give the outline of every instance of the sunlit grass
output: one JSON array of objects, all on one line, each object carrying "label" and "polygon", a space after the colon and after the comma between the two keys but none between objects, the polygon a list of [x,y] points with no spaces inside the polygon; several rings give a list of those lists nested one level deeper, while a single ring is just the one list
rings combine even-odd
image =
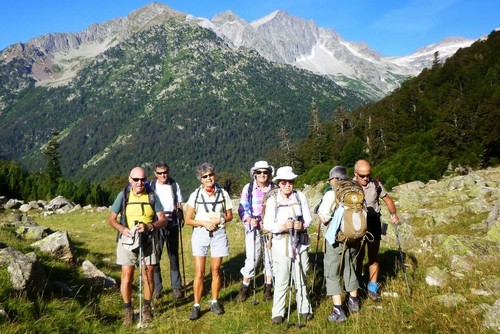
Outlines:
[{"label": "sunlit grass", "polygon": [[[411,289],[411,298],[409,298],[404,276],[398,265],[398,253],[394,245],[383,244],[381,251],[382,266],[381,279],[383,291],[398,297],[386,296],[380,305],[367,300],[362,303],[361,313],[350,316],[345,324],[333,324],[328,322],[327,317],[331,311],[332,301],[321,292],[322,272],[322,255],[316,257],[314,243],[310,250],[310,273],[308,285],[311,281],[315,258],[319,262],[317,268],[316,285],[311,299],[315,318],[303,328],[283,325],[274,327],[271,323],[271,302],[262,302],[262,275],[258,276],[256,297],[257,305],[253,305],[253,292],[244,304],[232,301],[239,289],[241,278],[239,271],[244,262],[244,250],[243,227],[236,220],[226,226],[230,242],[231,256],[223,260],[223,286],[220,297],[226,311],[225,315],[217,316],[209,311],[210,291],[209,263],[202,302],[202,317],[196,321],[190,321],[188,317],[193,301],[191,286],[193,278],[193,263],[190,244],[191,228],[184,226],[183,233],[185,277],[188,285],[188,298],[175,302],[170,293],[154,303],[155,320],[149,327],[141,329],[141,333],[332,333],[482,333],[482,314],[471,310],[480,303],[493,304],[495,296],[477,296],[471,292],[471,288],[482,289],[481,281],[489,275],[496,274],[490,270],[499,266],[499,259],[492,259],[489,264],[481,262],[461,279],[452,279],[446,288],[429,287],[425,282],[425,270],[430,266],[449,267],[449,259],[437,257],[430,253],[407,254],[407,259],[414,259],[416,263],[408,263],[408,278]],[[89,260],[105,273],[119,280],[121,271],[115,264],[116,233],[107,223],[108,212],[88,212],[83,210],[72,214],[34,217],[38,224],[56,230],[67,230],[74,244],[78,262],[72,268],[37,252],[44,262],[44,267],[50,280],[58,279],[66,282],[73,288],[76,295],[70,298],[47,293],[36,298],[27,298],[14,293],[8,283],[8,272],[0,267],[0,308],[7,312],[9,319],[0,323],[0,333],[136,333],[137,328],[122,328],[122,301],[118,289],[104,292],[95,291],[84,285],[80,264],[85,260]],[[469,302],[452,308],[444,307],[432,297],[449,292],[456,292],[465,296]],[[15,238],[12,229],[0,229],[0,241],[25,252],[33,251],[28,242]],[[168,261],[165,257],[162,261],[164,285],[170,292],[170,280],[168,270]],[[290,321],[292,325],[298,324],[294,295],[291,307]],[[134,308],[138,307],[138,288],[136,279],[133,295]],[[468,217],[467,227],[483,218]],[[439,233],[452,232],[443,226]]]}]

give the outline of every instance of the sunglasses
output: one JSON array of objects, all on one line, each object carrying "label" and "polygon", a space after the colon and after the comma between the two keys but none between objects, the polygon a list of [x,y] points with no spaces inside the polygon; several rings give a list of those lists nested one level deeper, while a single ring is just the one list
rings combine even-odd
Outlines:
[{"label": "sunglasses", "polygon": [[162,172],[154,172],[158,175],[166,175],[169,173],[166,171]]},{"label": "sunglasses", "polygon": [[208,173],[210,174],[206,174],[200,177],[203,179],[206,179],[210,177],[213,177],[214,175],[214,173]]},{"label": "sunglasses", "polygon": [[366,174],[362,174],[356,173],[360,178],[369,178],[370,177],[370,173]]},{"label": "sunglasses", "polygon": [[282,180],[279,182],[281,186],[286,186],[287,184],[294,185],[294,181],[292,180]]},{"label": "sunglasses", "polygon": [[145,182],[146,180],[146,178],[137,178],[131,177],[131,179],[135,182]]},{"label": "sunglasses", "polygon": [[258,170],[254,172],[256,175],[265,174],[263,175],[268,175],[269,173],[269,171],[267,170]]}]

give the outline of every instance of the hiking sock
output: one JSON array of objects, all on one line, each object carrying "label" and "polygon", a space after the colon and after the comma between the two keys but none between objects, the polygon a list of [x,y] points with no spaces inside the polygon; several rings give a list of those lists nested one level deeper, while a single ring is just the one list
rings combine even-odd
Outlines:
[{"label": "hiking sock", "polygon": [[370,291],[374,293],[378,293],[378,283],[376,282],[369,282],[367,286],[368,291]]},{"label": "hiking sock", "polygon": [[211,304],[216,304],[217,302],[217,300],[215,299],[211,301]]},{"label": "hiking sock", "polygon": [[125,303],[123,304],[124,308],[132,308],[132,304],[130,301],[129,303]]},{"label": "hiking sock", "polygon": [[192,306],[197,307],[199,308],[200,306],[200,304],[198,303],[196,303]]},{"label": "hiking sock", "polygon": [[151,305],[151,300],[144,300],[144,305]]},{"label": "hiking sock", "polygon": [[249,287],[250,286],[250,282],[247,283],[243,282],[242,281],[242,285],[246,287]]}]

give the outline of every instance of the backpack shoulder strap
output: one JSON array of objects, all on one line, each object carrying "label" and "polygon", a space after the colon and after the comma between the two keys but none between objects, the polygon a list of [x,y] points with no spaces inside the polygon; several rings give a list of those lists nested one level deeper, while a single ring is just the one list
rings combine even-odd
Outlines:
[{"label": "backpack shoulder strap", "polygon": [[382,191],[381,183],[379,179],[375,178],[370,180],[374,183],[377,193],[378,198],[379,197]]},{"label": "backpack shoulder strap", "polygon": [[252,179],[249,184],[248,190],[247,193],[247,199],[249,206],[249,211],[252,217],[253,215],[253,207],[252,205],[253,195],[254,179]]},{"label": "backpack shoulder strap", "polygon": [[126,216],[125,212],[127,203],[128,203],[129,195],[131,187],[131,184],[128,184],[123,190],[123,194],[122,201],[120,209],[120,215],[121,213],[120,221],[123,226],[127,226]]},{"label": "backpack shoulder strap", "polygon": [[177,184],[175,180],[173,178],[169,177],[168,176],[167,184],[171,185],[173,194],[174,204],[174,208],[177,208],[178,201],[177,192]]}]

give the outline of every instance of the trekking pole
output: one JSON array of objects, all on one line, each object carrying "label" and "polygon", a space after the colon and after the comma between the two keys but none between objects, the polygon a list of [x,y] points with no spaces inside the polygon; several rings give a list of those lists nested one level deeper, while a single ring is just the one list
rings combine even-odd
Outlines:
[{"label": "trekking pole", "polygon": [[[294,250],[292,249],[292,256],[290,260],[289,275],[289,287],[288,285],[289,291],[288,305],[287,320],[287,327],[294,325],[290,323],[290,318],[291,304],[293,276],[292,274],[294,257]],[[292,238],[291,243],[291,244],[293,248],[294,243],[293,236],[293,228],[288,229],[289,237],[290,238]]]},{"label": "trekking pole", "polygon": [[142,242],[142,233],[138,233],[139,241],[139,258],[138,256],[139,262],[139,321],[137,325],[137,328],[142,328],[142,259],[143,255]]},{"label": "trekking pole", "polygon": [[318,254],[320,237],[321,235],[321,222],[318,222],[317,236],[316,245],[314,265],[313,272],[313,276],[311,285],[311,289],[309,293],[312,295],[314,294],[315,278],[316,277],[317,263]]},{"label": "trekking pole", "polygon": [[[297,262],[295,267],[293,269],[297,271],[295,277],[296,275],[296,284],[297,286],[296,293],[298,292],[301,294],[300,299],[302,304],[304,296],[302,296],[302,291],[301,286],[303,281],[302,276],[301,263],[300,254],[296,254],[296,258]],[[299,328],[301,328],[305,326],[305,325],[301,323],[300,310],[301,305],[297,305],[297,315],[298,321],[296,325]],[[298,239],[297,238],[297,231],[298,230],[294,229],[294,236],[293,241],[295,246],[293,247],[296,247],[295,243]]]},{"label": "trekking pole", "polygon": [[256,251],[257,247],[256,243],[257,229],[255,226],[253,229],[253,245],[254,249],[253,263],[253,270],[254,274],[253,281],[253,306],[258,305],[258,303],[256,300],[256,256]]},{"label": "trekking pole", "polygon": [[[269,237],[264,232],[263,234],[263,239],[264,255],[263,264],[267,254],[267,262],[271,271],[272,283],[273,287],[275,284],[274,279],[274,275],[272,267],[272,257],[270,248],[269,243]],[[265,269],[265,265],[262,266],[264,266]]]},{"label": "trekking pole", "polygon": [[185,274],[185,264],[184,257],[183,242],[182,231],[184,224],[184,218],[182,209],[178,208],[177,210],[177,214],[179,227],[179,235],[180,241],[181,255],[182,265],[183,283],[184,297],[186,298],[187,296],[187,292]]},{"label": "trekking pole", "polygon": [[406,267],[405,265],[403,251],[402,251],[399,237],[398,226],[397,224],[394,224],[395,230],[395,232],[398,248],[401,260],[401,263],[404,274],[409,298],[412,298],[412,294],[409,283],[407,275]]}]

